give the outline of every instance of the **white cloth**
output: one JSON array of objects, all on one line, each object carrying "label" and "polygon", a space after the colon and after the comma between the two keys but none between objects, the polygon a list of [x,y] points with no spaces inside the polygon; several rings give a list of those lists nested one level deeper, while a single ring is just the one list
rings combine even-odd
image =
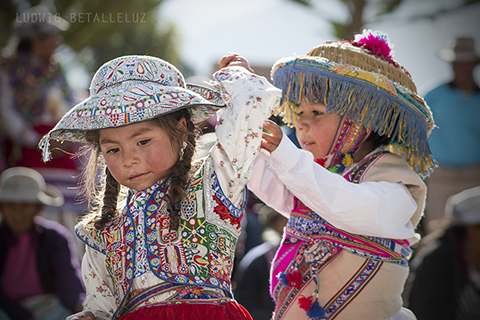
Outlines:
[{"label": "white cloth", "polygon": [[[221,187],[232,203],[238,206],[242,200],[242,193],[252,173],[252,163],[259,150],[263,123],[271,114],[272,108],[278,104],[281,92],[270,84],[265,78],[246,72],[244,68],[235,67],[223,69],[214,75],[218,82],[216,86],[221,92],[228,106],[221,112],[216,129],[217,143],[208,151],[214,162],[214,168]],[[105,262],[105,255],[87,246],[82,263],[82,274],[87,293],[83,311],[67,318],[67,320],[75,319],[87,311],[95,311],[98,320],[111,319],[117,307],[114,295],[114,285],[107,273]],[[132,290],[144,289],[163,282],[150,271],[148,271],[133,279]],[[167,300],[169,293],[154,297],[156,301]]]},{"label": "white cloth", "polygon": [[310,152],[297,148],[285,135],[276,150],[270,154],[263,152],[254,162],[254,174],[248,186],[261,200],[284,215],[288,217],[293,208],[295,195],[307,206],[337,228],[356,234],[397,239],[409,239],[415,236],[414,227],[410,219],[417,209],[417,205],[405,186],[399,183],[383,182],[363,182],[358,184],[349,182],[340,175],[332,173],[314,162],[313,156]]},{"label": "white cloth", "polygon": [[391,317],[384,319],[385,320],[415,320],[417,319],[415,315],[414,315],[412,311],[406,308],[402,307],[399,312]]}]

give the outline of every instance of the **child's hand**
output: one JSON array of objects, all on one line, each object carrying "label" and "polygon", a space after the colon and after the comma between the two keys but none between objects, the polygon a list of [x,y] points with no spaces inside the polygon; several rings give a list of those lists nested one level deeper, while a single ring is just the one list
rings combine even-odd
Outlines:
[{"label": "child's hand", "polygon": [[220,69],[224,68],[228,66],[238,66],[243,67],[249,71],[249,72],[254,73],[254,71],[249,65],[249,63],[247,59],[237,54],[233,53],[230,53],[222,57],[218,64]]},{"label": "child's hand", "polygon": [[271,153],[272,152],[277,148],[279,144],[283,137],[283,132],[281,128],[274,122],[270,120],[265,120],[263,128],[269,132],[269,133],[262,132],[262,139],[260,147]]},{"label": "child's hand", "polygon": [[92,312],[86,312],[85,314],[76,318],[75,320],[97,320],[97,319],[93,314]]}]

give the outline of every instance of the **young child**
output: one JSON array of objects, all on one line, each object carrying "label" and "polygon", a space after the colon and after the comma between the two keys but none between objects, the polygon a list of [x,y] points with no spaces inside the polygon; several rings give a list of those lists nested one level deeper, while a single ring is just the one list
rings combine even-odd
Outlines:
[{"label": "young child", "polygon": [[406,70],[394,60],[386,37],[377,33],[365,32],[353,41],[328,42],[313,49],[306,55],[278,60],[271,70],[275,85],[283,90],[278,112],[283,112],[285,122],[296,127],[297,137],[303,149],[297,149],[274,123],[268,121],[264,127],[271,133],[263,135],[262,149],[267,150],[254,161],[254,173],[248,187],[264,202],[289,218],[281,245],[272,264],[271,277],[271,293],[276,303],[274,319],[416,319],[410,310],[402,308],[401,292],[408,273],[408,258],[411,252],[410,245],[416,241],[415,228],[422,214],[425,198],[425,186],[421,178],[427,176],[435,166],[426,140],[434,125],[431,112],[421,97],[417,95],[414,83]]},{"label": "young child", "polygon": [[[87,246],[82,265],[82,272],[88,295],[83,310],[67,319],[252,319],[247,311],[233,299],[230,277],[233,265],[234,254],[247,193],[245,187],[251,176],[252,162],[259,149],[263,122],[271,115],[270,107],[279,102],[280,92],[263,78],[255,75],[240,67],[227,68],[215,73],[216,87],[224,97],[225,103],[218,91],[198,86],[186,85],[182,74],[172,65],[160,59],[147,56],[125,56],[113,60],[100,67],[91,82],[90,97],[70,110],[41,143],[45,158],[49,157],[48,140],[87,142],[92,146],[90,160],[86,169],[85,192],[95,198],[92,207],[94,211],[77,225],[76,234]],[[205,158],[194,160],[196,143],[195,125],[216,113],[226,103],[216,128],[217,141]],[[246,86],[253,83],[260,89],[253,93]],[[242,103],[233,104],[228,96],[233,96]],[[97,180],[97,170],[105,173]]]}]

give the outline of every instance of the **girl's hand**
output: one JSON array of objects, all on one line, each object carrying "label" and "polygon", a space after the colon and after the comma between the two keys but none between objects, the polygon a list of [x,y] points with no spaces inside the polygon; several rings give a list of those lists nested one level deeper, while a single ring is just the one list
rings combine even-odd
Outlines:
[{"label": "girl's hand", "polygon": [[228,66],[238,66],[243,67],[249,71],[249,72],[254,73],[254,71],[249,65],[249,63],[247,59],[237,54],[233,53],[230,53],[222,57],[218,64],[220,69],[224,68]]},{"label": "girl's hand", "polygon": [[264,123],[263,128],[269,132],[269,133],[262,132],[262,139],[260,147],[271,153],[272,152],[277,148],[281,141],[283,137],[283,132],[281,128],[274,122],[270,120],[266,120]]},{"label": "girl's hand", "polygon": [[75,320],[97,320],[97,319],[93,314],[92,312],[86,312],[85,314],[76,318]]}]

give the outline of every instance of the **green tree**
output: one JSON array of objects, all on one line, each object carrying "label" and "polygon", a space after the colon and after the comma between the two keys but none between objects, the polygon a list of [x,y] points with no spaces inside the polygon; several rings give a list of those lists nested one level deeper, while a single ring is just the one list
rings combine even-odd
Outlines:
[{"label": "green tree", "polygon": [[[348,16],[346,20],[342,21],[337,19],[327,19],[332,27],[332,35],[339,39],[352,40],[355,33],[360,33],[366,25],[381,16],[392,12],[399,7],[403,0],[337,0],[345,6],[348,12]],[[312,8],[322,1],[316,0],[290,0],[304,6]]]},{"label": "green tree", "polygon": [[[405,1],[401,0],[337,0],[348,10],[348,15],[345,20],[331,19],[327,18],[332,28],[332,35],[339,39],[352,40],[354,34],[362,32],[366,25],[377,21],[394,12]],[[410,17],[410,20],[427,19],[434,19],[439,18],[443,15],[452,13],[470,6],[479,2],[480,0],[463,0],[452,8],[437,10],[433,10],[428,14],[424,14]],[[312,9],[322,1],[325,5],[325,0],[289,0]]]},{"label": "green tree", "polygon": [[[165,24],[158,20],[158,8],[164,0],[110,0],[106,1],[92,0],[52,0],[47,6],[53,13],[57,13],[66,20],[70,22],[70,27],[64,34],[65,44],[77,55],[77,59],[83,64],[88,72],[93,73],[101,65],[107,61],[122,55],[135,54],[146,54],[160,57],[188,71],[188,68],[179,61],[178,51],[175,40],[176,35],[174,26]],[[4,46],[7,42],[11,29],[11,25],[17,14],[34,5],[42,4],[41,1],[33,0],[3,0],[0,6],[1,27],[0,40],[0,46]]]}]

